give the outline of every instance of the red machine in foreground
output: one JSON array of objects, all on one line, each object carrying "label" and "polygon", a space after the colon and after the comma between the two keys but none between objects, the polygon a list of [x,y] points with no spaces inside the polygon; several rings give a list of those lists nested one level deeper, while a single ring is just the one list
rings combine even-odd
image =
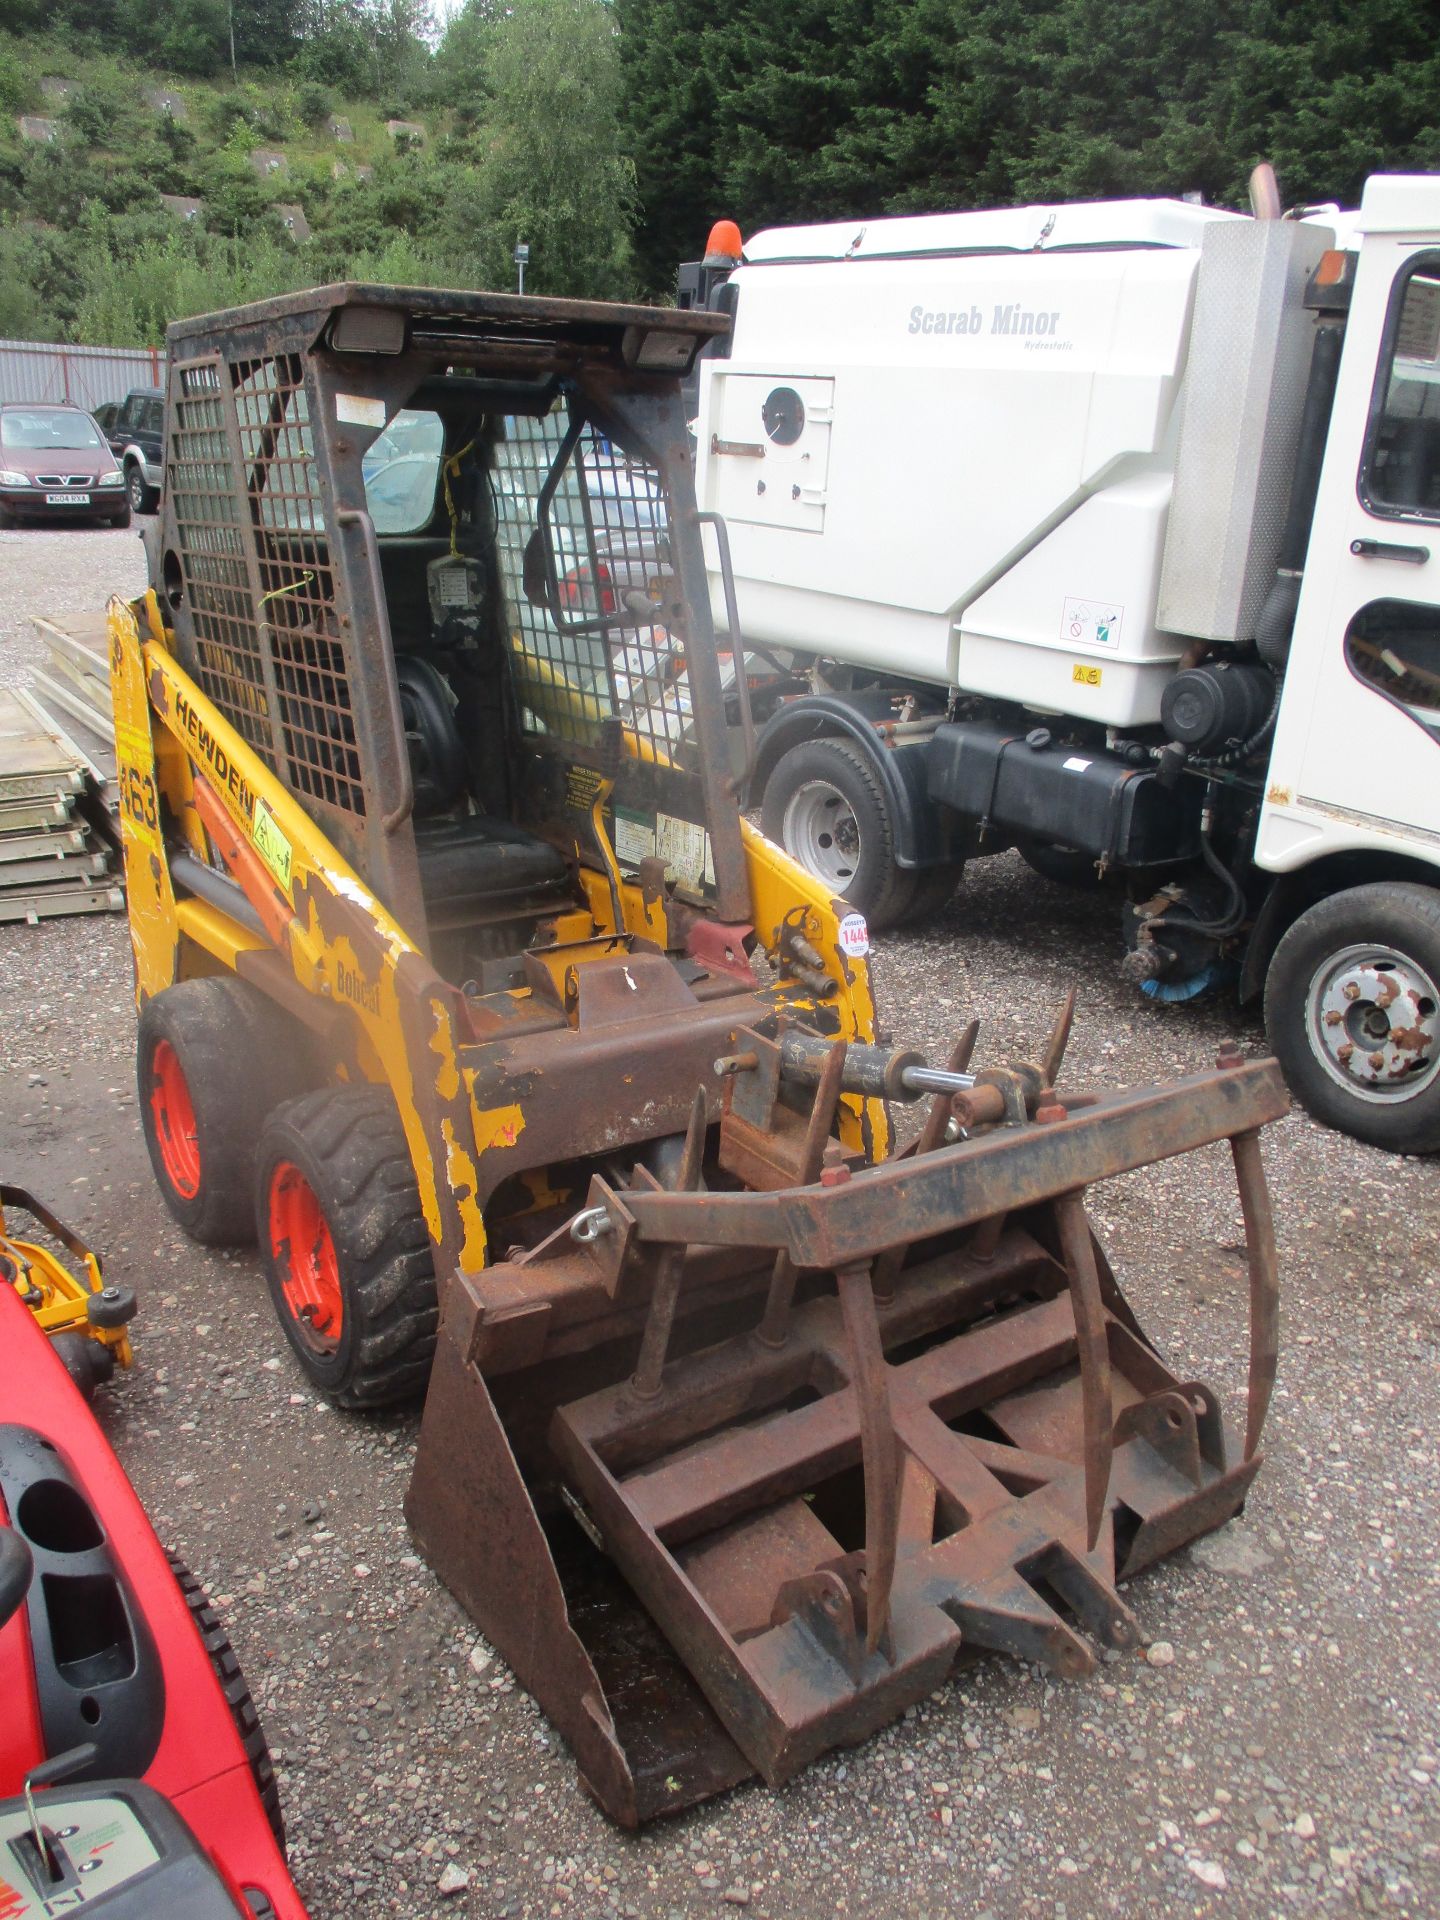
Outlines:
[{"label": "red machine in foreground", "polygon": [[279,1804],[268,1751],[243,1675],[197,1581],[162,1548],[133,1489],[74,1383],[27,1308],[9,1287],[0,1287],[0,1917],[21,1920],[82,1909],[110,1920],[306,1920],[284,1862]]}]

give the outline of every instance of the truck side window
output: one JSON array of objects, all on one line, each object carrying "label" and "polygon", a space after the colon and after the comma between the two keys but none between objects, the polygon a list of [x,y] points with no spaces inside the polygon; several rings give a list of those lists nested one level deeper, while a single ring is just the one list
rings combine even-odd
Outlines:
[{"label": "truck side window", "polygon": [[1361,482],[1362,500],[1377,513],[1408,517],[1440,518],[1440,255],[1426,254],[1412,264],[1392,295]]},{"label": "truck side window", "polygon": [[1387,599],[1372,602],[1359,610],[1347,631],[1345,645],[1347,663],[1355,676],[1401,707],[1434,738],[1440,739],[1440,608],[1423,603]]}]

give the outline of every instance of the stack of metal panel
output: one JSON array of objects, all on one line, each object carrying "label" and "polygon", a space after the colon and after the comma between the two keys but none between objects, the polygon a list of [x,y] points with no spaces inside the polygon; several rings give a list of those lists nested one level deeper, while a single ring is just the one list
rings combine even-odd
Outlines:
[{"label": "stack of metal panel", "polygon": [[119,910],[123,905],[115,827],[105,801],[106,781],[100,769],[30,692],[0,690],[0,921],[29,921],[65,914]]},{"label": "stack of metal panel", "polygon": [[114,768],[114,720],[109,678],[107,621],[104,613],[71,618],[62,625],[46,617],[34,616],[32,622],[47,651],[45,666],[32,675],[36,691],[49,712],[81,725],[83,746],[113,790]]}]

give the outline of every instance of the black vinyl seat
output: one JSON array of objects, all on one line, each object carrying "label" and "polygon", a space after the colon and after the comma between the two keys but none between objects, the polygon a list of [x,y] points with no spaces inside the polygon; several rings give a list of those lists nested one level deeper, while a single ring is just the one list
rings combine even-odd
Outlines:
[{"label": "black vinyl seat", "polygon": [[557,848],[519,826],[487,816],[475,815],[459,819],[416,822],[415,837],[423,895],[428,905],[448,915],[472,902],[502,900],[506,896],[548,891],[569,883],[569,868]]}]

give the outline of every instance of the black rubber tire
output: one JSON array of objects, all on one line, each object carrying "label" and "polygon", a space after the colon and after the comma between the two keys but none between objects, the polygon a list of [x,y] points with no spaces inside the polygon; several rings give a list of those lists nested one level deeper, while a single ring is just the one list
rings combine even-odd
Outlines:
[{"label": "black rubber tire", "polygon": [[97,1386],[107,1384],[113,1376],[115,1361],[110,1348],[80,1331],[67,1331],[52,1337],[52,1349],[87,1403],[93,1400]]},{"label": "black rubber tire", "polygon": [[88,1325],[105,1330],[114,1330],[127,1325],[135,1318],[138,1311],[138,1301],[132,1289],[107,1284],[100,1292],[92,1292],[86,1299]]},{"label": "black rubber tire", "polygon": [[278,1788],[268,1744],[247,1682],[224,1627],[196,1577],[176,1554],[167,1552],[169,1563],[225,1698],[242,1744],[266,1818],[283,1857],[287,1848]]},{"label": "black rubber tire", "polygon": [[18,524],[17,516],[7,507],[0,505],[0,530],[13,530]]},{"label": "black rubber tire", "polygon": [[127,503],[124,508],[110,516],[108,523],[113,529],[120,530],[128,529],[132,523],[132,507]]},{"label": "black rubber tire", "polygon": [[912,888],[910,898],[898,915],[895,924],[914,925],[929,919],[950,903],[961,882],[965,863],[961,861],[913,871],[909,876]]},{"label": "black rubber tire", "polygon": [[[266,1115],[277,1103],[294,1097],[314,1079],[307,1033],[255,988],[227,974],[181,982],[150,998],[140,1014],[137,1037],[137,1079],[142,1123],[155,1177],[166,1205],[189,1237],[204,1245],[244,1245],[254,1240],[254,1147]],[[201,1176],[197,1193],[188,1197],[175,1186],[165,1168],[153,1102],[155,1052],[162,1040],[173,1048],[186,1082],[194,1112]]]},{"label": "black rubber tire", "polygon": [[1279,942],[1267,971],[1264,999],[1266,1030],[1292,1092],[1316,1120],[1383,1150],[1413,1154],[1440,1150],[1440,1072],[1409,1098],[1392,1102],[1370,1100],[1346,1090],[1318,1058],[1309,1037],[1308,1003],[1313,983],[1328,959],[1354,943],[1397,949],[1426,971],[1432,982],[1440,980],[1440,890],[1409,882],[1379,882],[1351,888],[1323,899],[1299,916]]},{"label": "black rubber tire", "polygon": [[[432,1247],[399,1114],[387,1088],[366,1085],[335,1088],[301,1097],[276,1110],[265,1125],[257,1150],[254,1190],[257,1232],[276,1315],[310,1380],[339,1406],[361,1409],[415,1398],[425,1391],[435,1348],[438,1302]],[[297,1167],[317,1201],[335,1251],[342,1308],[341,1331],[332,1350],[322,1351],[285,1300],[283,1266],[270,1232],[272,1177],[282,1161]]]},{"label": "black rubber tire", "polygon": [[1077,891],[1098,892],[1104,883],[1097,869],[1095,857],[1079,850],[1035,840],[1023,839],[1017,842],[1017,848],[1022,858],[1033,871],[1050,882]]},{"label": "black rubber tire", "polygon": [[132,461],[125,470],[128,501],[132,513],[143,516],[153,514],[158,504],[158,492],[145,482],[142,469],[137,462]]},{"label": "black rubber tire", "polygon": [[844,887],[842,896],[865,916],[872,930],[881,931],[895,925],[907,912],[915,893],[915,873],[895,865],[895,837],[887,801],[878,775],[866,756],[846,740],[824,738],[795,745],[780,757],[767,779],[761,805],[763,832],[805,866],[803,851],[785,844],[784,817],[794,796],[811,781],[824,781],[841,794],[854,815],[860,850],[853,875]]}]

